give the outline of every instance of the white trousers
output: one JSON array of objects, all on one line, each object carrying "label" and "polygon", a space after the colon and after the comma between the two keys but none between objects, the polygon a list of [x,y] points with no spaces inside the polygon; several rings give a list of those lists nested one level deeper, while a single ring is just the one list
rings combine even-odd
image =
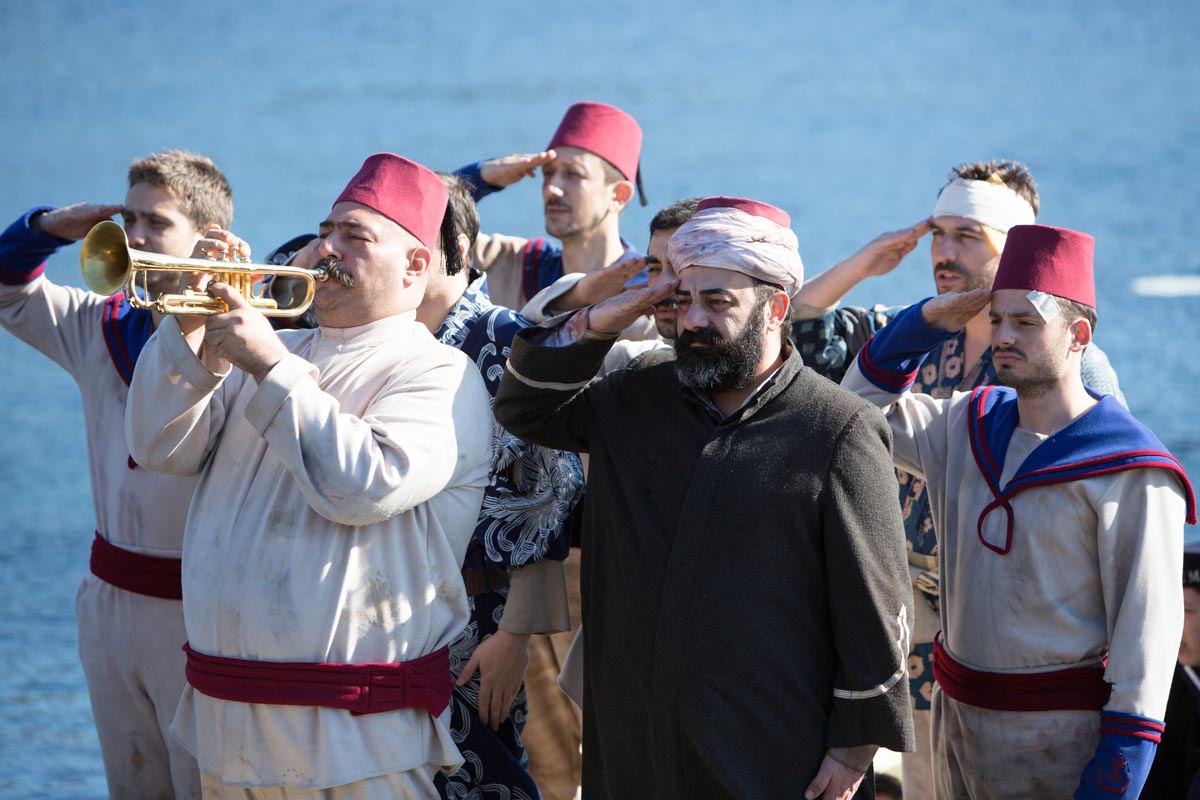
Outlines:
[{"label": "white trousers", "polygon": [[88,573],[77,592],[76,605],[80,659],[84,670],[103,758],[110,798],[175,798],[179,800],[198,800],[201,795],[200,775],[195,759],[170,735],[170,726],[185,684],[185,657],[181,649],[186,638],[181,601],[154,598],[122,590]]},{"label": "white trousers", "polygon": [[982,709],[954,701],[939,688],[934,689],[932,714],[934,797],[938,800],[969,798],[973,800],[1052,800],[1072,798],[1085,766],[1092,757],[1099,740],[1099,711],[1008,712]]}]

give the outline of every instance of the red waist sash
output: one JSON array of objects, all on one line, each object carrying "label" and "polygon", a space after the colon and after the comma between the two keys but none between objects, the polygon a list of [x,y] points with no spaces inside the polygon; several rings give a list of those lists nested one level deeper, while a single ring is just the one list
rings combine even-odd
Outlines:
[{"label": "red waist sash", "polygon": [[940,634],[934,641],[934,676],[941,690],[956,701],[981,708],[1004,711],[1038,711],[1067,710],[1100,711],[1108,701],[1112,686],[1104,680],[1104,667],[1070,668],[1056,671],[1028,674],[999,673],[976,670],[955,661],[942,646]]},{"label": "red waist sash", "polygon": [[243,660],[197,653],[186,642],[183,648],[187,655],[186,680],[196,691],[218,699],[248,703],[328,707],[350,710],[355,716],[407,708],[423,708],[436,718],[448,706],[453,688],[448,646],[406,662],[355,664],[281,662]]},{"label": "red waist sash", "polygon": [[97,530],[92,546],[90,565],[91,572],[100,579],[114,586],[135,593],[163,599],[182,600],[181,573],[181,560],[177,558],[166,558],[135,553],[112,544],[102,537]]}]

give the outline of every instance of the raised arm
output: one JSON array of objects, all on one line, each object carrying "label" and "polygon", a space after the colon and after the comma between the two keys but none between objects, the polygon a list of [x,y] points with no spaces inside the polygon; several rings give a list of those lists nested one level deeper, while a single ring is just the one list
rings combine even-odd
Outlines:
[{"label": "raised arm", "polygon": [[862,281],[869,277],[886,274],[896,268],[906,255],[915,248],[920,238],[931,229],[927,218],[910,227],[881,234],[852,255],[820,274],[806,281],[792,300],[796,319],[801,320],[819,317],[837,307],[846,295]]}]

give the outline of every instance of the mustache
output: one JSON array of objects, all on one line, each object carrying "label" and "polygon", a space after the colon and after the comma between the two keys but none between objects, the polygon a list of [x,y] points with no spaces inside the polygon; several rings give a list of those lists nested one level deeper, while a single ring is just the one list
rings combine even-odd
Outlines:
[{"label": "mustache", "polygon": [[336,258],[329,256],[318,261],[316,266],[322,268],[326,271],[329,280],[335,280],[348,288],[352,288],[355,286],[353,277],[342,265]]},{"label": "mustache", "polygon": [[678,333],[675,342],[676,349],[685,349],[693,344],[700,344],[708,346],[712,346],[724,341],[714,327],[708,327],[698,330],[685,330]]},{"label": "mustache", "polygon": [[993,347],[993,356],[1002,353],[1011,353],[1025,358],[1025,354],[1019,347],[1013,346],[1006,346],[1004,347]]},{"label": "mustache", "polygon": [[566,210],[570,211],[570,206],[565,202],[558,200],[552,200],[546,202],[544,206],[545,210],[555,209]]},{"label": "mustache", "polygon": [[935,272],[942,271],[950,272],[964,278],[969,277],[967,270],[957,261],[949,261],[935,266]]}]

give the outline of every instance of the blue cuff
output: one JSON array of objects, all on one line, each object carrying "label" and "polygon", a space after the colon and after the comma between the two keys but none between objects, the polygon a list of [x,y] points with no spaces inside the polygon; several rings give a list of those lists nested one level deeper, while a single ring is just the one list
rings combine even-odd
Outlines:
[{"label": "blue cuff", "polygon": [[56,210],[54,206],[38,206],[31,209],[11,224],[0,236],[0,283],[11,285],[20,285],[28,283],[40,275],[44,270],[45,260],[71,241],[43,232],[30,229],[30,220],[37,213]]},{"label": "blue cuff", "polygon": [[1164,726],[1160,721],[1132,714],[1105,711],[1101,713],[1100,740],[1093,758],[1084,768],[1074,796],[1078,800],[1110,800],[1115,797],[1135,798],[1139,796],[1147,779]]},{"label": "blue cuff", "polygon": [[858,356],[859,367],[865,377],[873,384],[884,391],[896,394],[904,392],[912,385],[927,354],[938,345],[956,335],[926,323],[920,311],[928,299],[910,306],[899,313],[863,347]]},{"label": "blue cuff", "polygon": [[473,198],[476,202],[493,193],[501,191],[503,187],[492,186],[482,179],[480,167],[485,161],[480,161],[462,167],[455,171],[455,175],[467,183]]}]

